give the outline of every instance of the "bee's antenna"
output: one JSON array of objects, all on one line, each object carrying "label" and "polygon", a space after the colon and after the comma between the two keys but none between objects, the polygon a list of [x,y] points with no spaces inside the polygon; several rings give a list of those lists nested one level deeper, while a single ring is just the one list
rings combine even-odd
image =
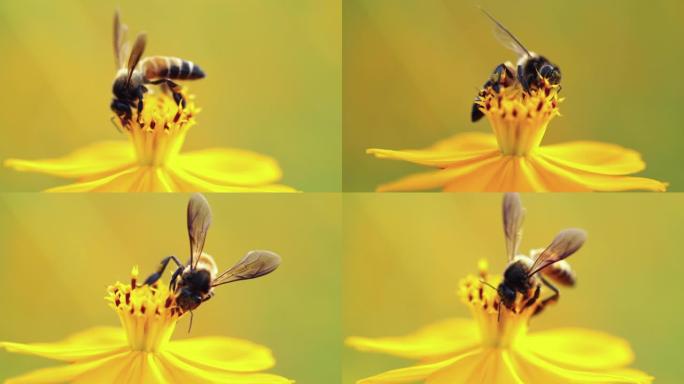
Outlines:
[{"label": "bee's antenna", "polygon": [[117,117],[113,116],[112,116],[110,120],[111,122],[115,127],[119,133],[123,133],[123,132],[120,127],[116,124],[114,120]]},{"label": "bee's antenna", "polygon": [[497,288],[492,285],[489,283],[483,280],[480,280],[481,283],[493,289],[498,292]]},{"label": "bee's antenna", "polygon": [[193,315],[194,317],[192,310],[189,311],[190,315],[190,321],[188,331],[189,334],[190,332],[192,327],[193,321]]},{"label": "bee's antenna", "polygon": [[[498,291],[494,286],[487,282],[483,280],[480,280],[481,283],[493,289],[498,292]],[[500,322],[501,308],[502,305],[500,301],[498,307],[497,322]]]}]

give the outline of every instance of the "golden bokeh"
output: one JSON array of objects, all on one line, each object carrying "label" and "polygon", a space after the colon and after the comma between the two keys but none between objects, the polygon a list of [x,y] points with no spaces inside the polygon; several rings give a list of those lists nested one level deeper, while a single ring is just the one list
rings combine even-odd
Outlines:
[{"label": "golden bokeh", "polygon": [[[0,271],[0,303],[3,319],[0,329],[0,341],[47,342],[60,340],[73,333],[97,325],[118,326],[119,319],[105,300],[107,286],[117,281],[128,282],[132,265],[139,264],[142,276],[152,272],[164,256],[175,254],[185,261],[189,251],[185,212],[189,196],[185,194],[106,195],[0,194],[0,253],[2,260]],[[282,265],[271,274],[258,279],[225,285],[217,288],[215,297],[201,306],[195,313],[192,332],[188,334],[188,319],[182,319],[176,328],[174,339],[216,335],[246,339],[272,348],[277,365],[269,371],[302,382],[322,383],[338,381],[340,374],[340,288],[341,196],[329,194],[303,194],[270,196],[212,194],[207,196],[214,217],[204,249],[215,257],[220,269],[227,269],[253,249],[267,249],[280,253]],[[56,365],[46,359],[16,355],[0,350],[0,380],[40,367]]]},{"label": "golden bokeh", "polygon": [[[573,326],[603,331],[628,340],[637,354],[634,366],[656,377],[656,382],[678,382],[682,373],[676,363],[684,333],[680,325],[684,310],[680,304],[684,297],[677,284],[681,272],[679,266],[681,229],[684,224],[684,196],[640,194],[522,194],[522,201],[527,210],[520,252],[547,246],[560,230],[571,227],[584,228],[589,237],[583,248],[569,259],[578,277],[577,287],[561,289],[560,301],[531,322],[531,331]],[[501,214],[501,194],[461,194],[350,194],[345,197],[343,275],[343,335],[372,337],[404,335],[421,327],[449,317],[471,317],[467,307],[461,303],[457,295],[459,279],[476,272],[480,258],[489,259],[491,273],[501,273],[506,264]],[[347,347],[344,352],[344,384],[391,369],[409,366],[411,361],[359,352]]]},{"label": "golden bokeh", "polygon": [[[112,19],[116,8],[120,9],[123,22],[129,26],[129,40],[142,30],[148,33],[147,55],[170,55],[192,60],[208,74],[204,80],[179,82],[189,87],[202,111],[184,146],[186,151],[215,147],[232,147],[250,150],[277,158],[284,172],[283,183],[304,191],[335,191],[340,189],[341,179],[341,8],[339,0],[300,0],[284,2],[276,0],[191,2],[175,0],[160,2],[63,0],[0,1],[0,48],[3,52],[0,76],[3,92],[0,122],[4,135],[0,143],[0,158],[32,159],[61,156],[95,141],[127,138],[110,123],[111,88],[116,71],[112,42]],[[69,182],[52,177],[20,173],[4,168],[0,170],[0,191],[37,191]]]}]

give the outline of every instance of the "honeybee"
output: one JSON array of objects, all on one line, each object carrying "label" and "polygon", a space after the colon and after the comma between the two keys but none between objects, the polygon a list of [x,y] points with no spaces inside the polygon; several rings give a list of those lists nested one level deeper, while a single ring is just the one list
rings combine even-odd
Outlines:
[{"label": "honeybee", "polygon": [[496,289],[503,305],[510,310],[515,312],[515,303],[518,292],[522,295],[523,309],[535,303],[539,297],[542,283],[553,291],[553,295],[543,300],[537,308],[535,314],[541,312],[545,306],[558,300],[560,295],[560,291],[545,278],[564,286],[574,286],[576,279],[575,274],[565,259],[578,251],[586,239],[586,232],[580,229],[566,229],[557,234],[549,246],[542,250],[534,253],[529,257],[516,254],[522,235],[522,225],[525,213],[518,194],[514,193],[508,193],[504,195],[503,208],[503,223],[508,260],[508,264],[503,275],[503,280]]},{"label": "honeybee", "polygon": [[[550,62],[547,58],[529,50],[504,26],[485,10],[481,9],[484,14],[495,24],[495,36],[504,46],[514,51],[519,56],[515,68],[509,60],[497,66],[478,94],[476,101],[485,95],[487,88],[491,87],[498,93],[501,86],[508,87],[518,81],[527,93],[532,89],[540,89],[547,85],[554,86],[560,86],[561,78],[561,72],[558,66]],[[471,112],[471,121],[476,122],[484,116],[478,104],[474,102]]]},{"label": "honeybee", "polygon": [[146,43],[146,33],[138,34],[131,50],[127,42],[124,42],[127,30],[127,26],[121,23],[118,11],[114,15],[114,45],[115,57],[118,70],[113,83],[113,91],[114,97],[110,106],[111,110],[120,118],[122,125],[127,125],[132,116],[131,108],[137,108],[138,115],[143,109],[143,96],[148,90],[145,84],[166,85],[172,94],[176,103],[185,106],[185,101],[180,91],[180,86],[171,80],[192,80],[204,78],[205,74],[200,67],[192,62],[175,57],[157,56],[142,58]]},{"label": "honeybee", "polygon": [[177,267],[170,280],[170,289],[176,293],[176,304],[183,312],[188,311],[193,312],[199,305],[213,297],[215,287],[237,281],[251,279],[263,276],[275,270],[279,265],[281,260],[280,256],[273,252],[262,250],[251,251],[232,267],[219,275],[216,262],[210,255],[203,253],[203,249],[206,237],[212,218],[211,210],[206,199],[202,194],[196,193],[190,198],[187,209],[187,225],[190,244],[190,258],[186,266],[174,255],[166,257],[162,260],[156,272],[152,274],[146,279],[144,284],[151,285],[160,279],[168,264],[173,261]]}]

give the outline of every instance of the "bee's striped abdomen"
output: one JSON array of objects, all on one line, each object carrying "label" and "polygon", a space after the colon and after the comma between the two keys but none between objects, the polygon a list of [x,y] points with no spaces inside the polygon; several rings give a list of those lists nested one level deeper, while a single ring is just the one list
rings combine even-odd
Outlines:
[{"label": "bee's striped abdomen", "polygon": [[576,282],[576,276],[569,263],[564,260],[562,260],[548,267],[542,271],[542,274],[547,277],[559,284],[567,286],[574,286]]},{"label": "bee's striped abdomen", "polygon": [[179,58],[171,57],[156,56],[143,59],[140,64],[147,80],[153,80],[162,78],[184,80],[191,80],[204,78],[205,74],[199,66],[190,61],[184,60]]}]

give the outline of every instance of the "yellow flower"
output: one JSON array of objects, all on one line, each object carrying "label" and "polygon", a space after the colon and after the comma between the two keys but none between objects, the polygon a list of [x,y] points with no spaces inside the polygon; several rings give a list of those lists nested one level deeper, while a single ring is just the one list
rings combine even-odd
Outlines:
[{"label": "yellow flower", "polygon": [[423,190],[440,188],[446,191],[614,191],[632,190],[665,191],[667,184],[653,179],[625,176],[642,170],[646,167],[639,153],[613,144],[588,141],[577,141],[554,145],[540,146],[549,122],[559,114],[559,99],[557,87],[548,86],[544,89],[526,92],[517,84],[507,88],[502,87],[498,93],[489,87],[478,101],[481,110],[491,124],[494,134],[472,133],[459,134],[421,150],[403,150],[367,149],[368,153],[380,158],[406,161],[440,169],[431,172],[412,175],[391,183],[379,186],[378,191],[402,191]]},{"label": "yellow flower", "polygon": [[60,383],[64,382],[85,383],[196,383],[255,384],[281,384],[294,382],[283,377],[257,372],[271,368],[274,364],[274,359],[269,349],[245,340],[222,337],[203,337],[170,341],[177,320],[185,314],[175,305],[175,298],[163,284],[137,286],[138,269],[134,267],[130,284],[117,283],[109,287],[106,299],[118,315],[123,329],[114,327],[96,327],[73,335],[61,342],[26,344],[1,341],[0,346],[11,352],[29,354],[70,363],[66,365],[38,370],[6,381],[6,383]]},{"label": "yellow flower", "polygon": [[452,384],[467,383],[510,384],[625,383],[650,383],[654,379],[641,371],[623,368],[633,361],[634,355],[629,345],[625,340],[600,332],[577,328],[565,328],[528,334],[528,322],[542,299],[518,313],[503,309],[498,320],[499,297],[496,291],[482,282],[497,286],[502,278],[488,274],[483,269],[480,276],[470,275],[460,282],[458,294],[461,299],[471,310],[474,320],[455,318],[435,323],[406,336],[377,338],[351,337],[347,339],[347,344],[362,351],[383,353],[421,361],[415,366],[390,371],[358,381],[359,384],[400,383],[410,383],[420,381],[430,384]]},{"label": "yellow flower", "polygon": [[129,141],[104,141],[91,144],[61,158],[34,160],[7,159],[4,165],[18,171],[35,172],[66,178],[75,179],[75,183],[56,187],[46,190],[52,192],[108,191],[115,192],[155,191],[166,192],[182,191],[233,192],[294,192],[292,188],[277,183],[282,177],[281,169],[275,160],[267,156],[244,150],[225,148],[213,148],[184,153],[180,152],[188,130],[197,123],[194,118],[199,111],[190,97],[186,95],[187,105],[182,108],[174,102],[173,98],[164,92],[146,95],[144,111],[139,115],[135,110],[129,124],[123,126],[117,121],[119,128],[129,136]]},{"label": "yellow flower", "polygon": [[[569,266],[563,259],[576,251],[584,241],[578,229],[562,231],[548,248],[532,250],[529,258],[516,252],[522,233],[522,224],[525,212],[516,195],[510,194],[504,200],[504,230],[510,269],[504,288],[499,287],[502,277],[489,274],[487,260],[481,260],[478,265],[479,276],[469,275],[459,283],[458,295],[470,310],[473,319],[452,318],[430,325],[406,336],[377,338],[351,337],[346,340],[347,344],[362,351],[379,352],[419,361],[415,366],[390,371],[358,381],[359,384],[404,383],[422,381],[428,384],[456,384],[485,383],[489,384],[650,383],[654,379],[643,372],[626,368],[635,357],[627,341],[601,332],[577,328],[565,328],[528,334],[530,319],[556,301],[558,296],[547,296],[545,286],[552,286],[529,270],[517,268],[529,264],[530,269],[540,261],[550,268],[543,271],[550,279],[572,285],[575,277]],[[506,301],[502,301],[498,291],[505,292]],[[521,289],[523,282],[530,287]]]}]

